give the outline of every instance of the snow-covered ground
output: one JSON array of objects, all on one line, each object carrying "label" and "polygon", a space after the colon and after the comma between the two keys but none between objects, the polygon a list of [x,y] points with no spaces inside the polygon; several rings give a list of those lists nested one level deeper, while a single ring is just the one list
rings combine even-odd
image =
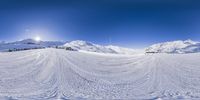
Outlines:
[{"label": "snow-covered ground", "polygon": [[14,52],[6,52],[0,53],[0,99],[4,99],[13,100],[13,99],[26,100],[36,99],[38,100],[53,99],[51,100],[60,99],[138,99],[176,99],[200,99],[200,65],[199,61],[200,57],[200,53],[184,54],[153,54],[147,55],[143,54],[131,55],[114,55],[98,54],[86,52],[68,51],[61,49],[36,49],[38,50],[33,50]]}]

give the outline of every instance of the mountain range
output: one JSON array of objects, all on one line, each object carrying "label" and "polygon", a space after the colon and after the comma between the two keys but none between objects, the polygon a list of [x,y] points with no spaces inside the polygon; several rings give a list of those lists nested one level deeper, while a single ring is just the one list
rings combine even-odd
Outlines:
[{"label": "mountain range", "polygon": [[200,42],[189,40],[181,41],[183,40],[165,42],[161,43],[154,44],[150,46],[143,50],[144,49],[133,49],[116,46],[110,45],[106,46],[100,45],[85,41],[79,40],[63,42],[59,41],[37,41],[33,39],[24,39],[24,40],[12,42],[0,42],[0,51],[6,51],[16,49],[25,49],[42,48],[55,47],[59,47],[65,49],[69,47],[77,51],[84,51],[102,53],[121,54],[125,54],[130,55],[138,53],[145,53],[143,52],[150,53],[179,53],[177,54],[184,53],[193,53],[200,52]]},{"label": "mountain range", "polygon": [[19,49],[28,49],[39,48],[56,47],[58,46],[64,49],[68,47],[69,47],[75,50],[80,51],[85,51],[92,52],[103,53],[120,54],[134,54],[138,52],[138,50],[135,50],[127,48],[120,47],[116,46],[111,46],[113,45],[106,46],[95,44],[93,43],[80,40],[77,40],[68,42],[52,41],[37,41],[33,39],[24,39],[24,40],[13,42],[5,43],[5,42],[0,43],[0,51],[5,51]]}]

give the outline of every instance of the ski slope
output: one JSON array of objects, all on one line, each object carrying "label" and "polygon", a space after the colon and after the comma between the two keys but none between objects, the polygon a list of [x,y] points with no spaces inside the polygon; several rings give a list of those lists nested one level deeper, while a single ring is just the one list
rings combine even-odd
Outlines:
[{"label": "ski slope", "polygon": [[200,99],[200,65],[199,61],[200,57],[200,53],[186,54],[158,54],[148,55],[140,54],[128,56],[109,54],[103,54],[82,52],[68,51],[60,49],[42,49],[38,50],[32,50],[7,53],[0,53],[0,99],[11,100],[15,99],[24,100],[42,100],[49,99],[47,100],[82,99],[154,99]]}]

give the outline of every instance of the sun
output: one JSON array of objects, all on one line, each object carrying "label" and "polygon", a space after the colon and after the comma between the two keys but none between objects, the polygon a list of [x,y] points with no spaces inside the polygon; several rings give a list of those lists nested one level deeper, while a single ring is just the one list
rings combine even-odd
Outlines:
[{"label": "sun", "polygon": [[36,36],[35,39],[35,41],[41,41],[41,40],[40,36]]}]

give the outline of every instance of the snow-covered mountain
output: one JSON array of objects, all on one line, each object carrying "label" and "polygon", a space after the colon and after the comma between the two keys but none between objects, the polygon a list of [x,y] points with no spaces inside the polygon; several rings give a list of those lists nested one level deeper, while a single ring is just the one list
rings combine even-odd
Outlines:
[{"label": "snow-covered mountain", "polygon": [[200,52],[200,42],[192,41],[193,40],[189,40],[181,41],[183,40],[180,40],[176,41],[166,42],[155,44],[146,49],[145,51],[148,52],[165,53],[193,53]]},{"label": "snow-covered mountain", "polygon": [[33,39],[24,39],[24,40],[13,42],[11,43],[14,44],[31,44],[45,46],[53,46],[62,45],[66,42],[56,41],[37,41]]},{"label": "snow-covered mountain", "polygon": [[75,40],[77,41],[72,41],[65,44],[64,47],[71,47],[72,49],[79,50],[94,52],[102,53],[106,53],[119,54],[135,54],[137,51],[138,53],[138,51],[131,49],[121,47],[109,45],[110,46],[105,46],[94,44],[93,43],[80,40]]},{"label": "snow-covered mountain", "polygon": [[7,43],[0,43],[0,51],[4,51],[20,49],[20,50],[27,49],[38,48],[53,47],[58,46],[62,48],[66,48],[69,47],[75,50],[82,51],[96,52],[100,53],[104,53],[119,54],[134,54],[138,52],[139,51],[131,49],[115,46],[110,45],[108,46],[104,46],[96,44],[93,44],[93,43],[80,40],[77,40],[69,42],[65,43],[67,42],[53,41],[36,41],[33,39],[24,39],[19,41]]},{"label": "snow-covered mountain", "polygon": [[143,50],[135,49],[126,48],[117,46],[109,45],[104,47],[111,49],[119,54],[125,54],[129,55],[139,53],[143,53],[144,51]]},{"label": "snow-covered mountain", "polygon": [[64,47],[71,47],[72,49],[79,50],[88,51],[92,52],[107,53],[118,53],[113,50],[109,48],[107,48],[103,46],[99,45],[84,41],[80,40],[75,40],[77,41],[72,41],[65,44]]},{"label": "snow-covered mountain", "polygon": [[0,41],[0,45],[5,44],[7,42],[3,41]]},{"label": "snow-covered mountain", "polygon": [[36,41],[33,39],[26,39],[18,41],[15,42],[11,42],[11,44],[38,44],[39,45],[41,41]]},{"label": "snow-covered mountain", "polygon": [[25,40],[15,41],[17,42],[4,43],[0,43],[0,51],[16,50],[17,49],[25,49],[40,48],[50,47],[62,45],[64,44],[64,42],[54,41],[36,41],[33,39],[23,39]]}]

